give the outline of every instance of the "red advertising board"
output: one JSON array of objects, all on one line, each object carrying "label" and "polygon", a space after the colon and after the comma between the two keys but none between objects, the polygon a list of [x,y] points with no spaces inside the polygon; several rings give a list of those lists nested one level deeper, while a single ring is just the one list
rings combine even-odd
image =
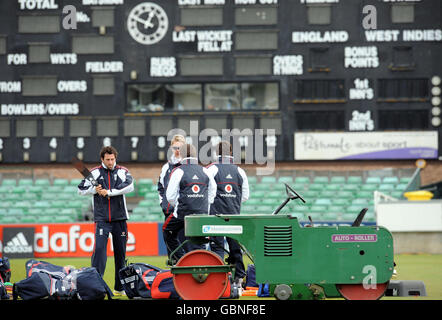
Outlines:
[{"label": "red advertising board", "polygon": [[[6,227],[12,228],[17,227],[35,227],[34,252],[34,257],[38,258],[55,257],[76,257],[91,256],[94,249],[94,223],[73,223],[69,224],[59,223],[55,224],[26,224],[0,225],[0,242],[3,238],[3,228]],[[127,256],[147,256],[159,254],[158,235],[158,223],[151,223],[133,222],[128,224],[128,229]],[[109,238],[108,245],[108,255],[113,255],[112,241]],[[0,249],[1,252],[4,244],[1,244]]]}]

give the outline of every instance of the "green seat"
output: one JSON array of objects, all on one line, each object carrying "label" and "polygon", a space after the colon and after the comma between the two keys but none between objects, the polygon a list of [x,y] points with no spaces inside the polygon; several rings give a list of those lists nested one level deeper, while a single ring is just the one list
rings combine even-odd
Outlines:
[{"label": "green seat", "polygon": [[325,198],[318,198],[314,201],[313,205],[326,206],[328,206],[332,204],[332,203],[331,199]]},{"label": "green seat", "polygon": [[249,176],[247,177],[249,184],[253,184],[257,182],[257,177],[255,176]]},{"label": "green seat", "polygon": [[391,196],[395,198],[402,198],[403,194],[403,192],[401,191],[394,191],[390,193],[390,197]]},{"label": "green seat", "polygon": [[377,185],[381,183],[381,178],[379,177],[367,177],[365,181],[365,184],[375,184]]},{"label": "green seat", "polygon": [[49,179],[40,178],[35,180],[34,185],[37,186],[43,187],[50,186],[50,182]]},{"label": "green seat", "polygon": [[247,204],[250,205],[257,206],[261,204],[262,202],[262,198],[257,198],[251,197],[253,198],[248,199]]},{"label": "green seat", "polygon": [[25,193],[26,193],[26,188],[23,186],[17,186],[12,188],[12,193],[18,194],[22,194],[21,195]]},{"label": "green seat", "polygon": [[251,205],[249,205],[245,204],[241,206],[241,213],[244,214],[253,214],[255,211],[255,206]]},{"label": "green seat", "polygon": [[152,207],[152,202],[149,198],[148,200],[141,200],[138,204],[139,207],[143,207],[148,209],[151,205]]},{"label": "green seat", "polygon": [[39,208],[50,208],[51,206],[50,202],[48,201],[37,201],[34,203],[34,207]]},{"label": "green seat", "polygon": [[59,186],[62,188],[62,192],[65,193],[74,194],[78,194],[78,188],[77,186],[65,185],[63,186]]},{"label": "green seat", "polygon": [[399,182],[399,181],[398,177],[394,176],[390,176],[392,177],[385,177],[382,179],[382,183],[385,184],[398,184]]},{"label": "green seat", "polygon": [[76,187],[81,183],[82,179],[80,178],[73,178],[75,179],[71,179],[69,182],[70,187],[71,186],[75,186]]},{"label": "green seat", "polygon": [[137,222],[146,221],[147,219],[146,215],[140,214],[131,214],[130,217],[129,221],[132,222]]},{"label": "green seat", "polygon": [[293,177],[289,176],[282,176],[278,178],[278,183],[285,183],[289,184],[289,185],[293,183]]},{"label": "green seat", "polygon": [[57,186],[61,187],[68,186],[69,182],[67,179],[58,178],[53,180],[53,186]]},{"label": "green seat", "polygon": [[338,215],[336,213],[328,212],[329,213],[324,213],[322,216],[322,220],[327,221],[333,221],[338,219]]},{"label": "green seat", "polygon": [[157,192],[146,192],[144,196],[145,199],[152,199],[159,200],[159,196]]},{"label": "green seat", "polygon": [[25,187],[32,186],[34,182],[33,179],[27,178],[22,178],[24,179],[19,179],[18,182],[18,186],[23,186]]},{"label": "green seat", "polygon": [[309,211],[310,211],[310,207],[306,206],[298,205],[294,205],[296,206],[291,206],[292,212],[298,213],[296,212],[305,213]]},{"label": "green seat", "polygon": [[359,198],[366,198],[370,199],[374,197],[373,191],[359,191],[358,193],[357,191],[356,197]]},{"label": "green seat", "polygon": [[1,201],[0,202],[0,208],[3,208],[8,209],[10,206],[11,208],[14,202],[12,201],[3,200]]},{"label": "green seat", "polygon": [[336,197],[346,199],[352,199],[354,196],[352,192],[348,191],[339,191],[336,193]]},{"label": "green seat", "polygon": [[342,186],[342,190],[345,191],[350,191],[354,193],[358,191],[359,191],[360,185],[358,184],[346,184]]},{"label": "green seat", "polygon": [[4,186],[9,186],[7,187],[16,186],[17,184],[17,183],[16,179],[3,179],[1,185]]},{"label": "green seat", "polygon": [[336,216],[336,214],[345,212],[345,206],[339,205],[332,205],[328,207],[327,211],[330,213],[334,213]]},{"label": "green seat", "polygon": [[335,205],[342,206],[346,206],[350,203],[350,199],[342,198],[334,198],[336,199],[332,199],[332,204]]},{"label": "green seat", "polygon": [[38,219],[36,219],[38,223],[52,223],[56,220],[54,220],[54,216],[43,215],[38,217],[36,218]]},{"label": "green seat", "polygon": [[261,183],[272,184],[277,182],[276,177],[272,176],[263,176],[261,179]]},{"label": "green seat", "polygon": [[363,191],[373,191],[377,190],[378,185],[376,184],[366,184],[362,185],[362,186],[360,190]]},{"label": "green seat", "polygon": [[385,192],[390,192],[394,190],[395,189],[395,185],[393,184],[382,184],[378,187],[378,191]]},{"label": "green seat", "polygon": [[132,211],[132,214],[139,215],[146,215],[151,211],[146,207],[139,206],[135,207]]},{"label": "green seat", "polygon": [[405,191],[405,190],[407,186],[407,184],[399,184],[395,186],[395,190],[398,191]]},{"label": "green seat", "polygon": [[36,223],[37,221],[37,220],[36,216],[33,216],[28,215],[21,217],[20,222],[21,223]]},{"label": "green seat", "polygon": [[347,184],[362,184],[363,180],[361,176],[349,176],[347,179]]},{"label": "green seat", "polygon": [[341,185],[337,184],[328,184],[327,186],[326,184],[325,190],[330,191],[337,191],[341,190]]},{"label": "green seat", "polygon": [[57,223],[70,223],[75,222],[75,219],[72,217],[68,215],[59,215],[54,217],[54,222]]},{"label": "green seat", "polygon": [[351,205],[347,207],[345,213],[350,214],[354,214],[355,219],[357,215],[357,214],[361,213],[359,212],[365,207],[361,205]]},{"label": "green seat", "polygon": [[62,200],[53,200],[52,202],[51,200],[51,204],[50,202],[52,208],[56,208],[60,209],[65,208],[66,204],[66,202]]},{"label": "green seat", "polygon": [[310,179],[309,177],[305,177],[299,176],[300,177],[295,177],[295,181],[294,179],[295,184],[310,184]]},{"label": "green seat", "polygon": [[369,200],[366,198],[357,198],[352,200],[351,205],[355,205],[366,206],[369,204]]},{"label": "green seat", "polygon": [[32,207],[34,208],[29,208],[28,211],[27,215],[30,216],[30,215],[34,216],[38,216],[44,214],[44,210],[42,208],[38,208]]},{"label": "green seat", "polygon": [[321,213],[325,213],[327,210],[327,206],[321,205],[312,205],[310,209],[310,212]]},{"label": "green seat", "polygon": [[4,200],[13,202],[17,201],[21,201],[20,200],[22,196],[22,194],[16,193],[10,193],[8,194],[7,194],[3,196]]},{"label": "green seat", "polygon": [[411,180],[413,178],[409,177],[402,177],[399,179],[399,183],[408,184]]},{"label": "green seat", "polygon": [[257,206],[256,209],[257,213],[264,214],[271,214],[274,210],[273,206],[267,205],[259,205],[261,206]]},{"label": "green seat", "polygon": [[317,176],[313,178],[313,183],[316,184],[328,184],[329,182],[329,178],[324,176]]},{"label": "green seat", "polygon": [[332,178],[331,176],[330,183],[335,184],[345,184],[346,182],[346,178],[343,176],[333,176]]},{"label": "green seat", "polygon": [[308,188],[309,191],[321,191],[325,190],[325,186],[322,184],[315,183],[311,184]]},{"label": "green seat", "polygon": [[21,216],[25,214],[25,210],[21,208],[9,208],[7,214],[11,216]]},{"label": "green seat", "polygon": [[0,223],[3,224],[15,224],[20,222],[20,221],[17,217],[13,216],[0,216]]},{"label": "green seat", "polygon": [[353,222],[356,218],[358,216],[352,213],[345,213],[341,215],[341,220],[345,221],[349,221]]}]

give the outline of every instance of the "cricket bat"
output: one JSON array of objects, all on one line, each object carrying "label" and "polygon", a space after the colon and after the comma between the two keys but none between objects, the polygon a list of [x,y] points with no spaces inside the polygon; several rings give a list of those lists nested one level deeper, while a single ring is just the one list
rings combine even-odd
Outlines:
[{"label": "cricket bat", "polygon": [[71,162],[76,169],[81,173],[83,177],[87,180],[95,187],[99,185],[99,184],[93,177],[91,173],[82,161],[75,157],[73,158],[72,158]]}]

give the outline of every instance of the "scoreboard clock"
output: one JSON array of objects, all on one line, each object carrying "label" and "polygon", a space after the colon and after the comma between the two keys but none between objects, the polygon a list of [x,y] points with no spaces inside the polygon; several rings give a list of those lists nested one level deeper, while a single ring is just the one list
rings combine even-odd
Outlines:
[{"label": "scoreboard clock", "polygon": [[166,12],[157,4],[149,2],[143,2],[133,8],[128,15],[127,24],[128,31],[132,38],[139,43],[146,45],[151,45],[160,41],[165,35],[168,29],[168,18]]}]

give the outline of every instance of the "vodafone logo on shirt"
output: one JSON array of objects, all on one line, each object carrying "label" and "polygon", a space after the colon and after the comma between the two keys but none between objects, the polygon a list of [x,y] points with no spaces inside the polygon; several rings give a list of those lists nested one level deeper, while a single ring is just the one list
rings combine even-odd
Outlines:
[{"label": "vodafone logo on shirt", "polygon": [[193,193],[198,193],[200,190],[199,186],[197,185],[193,185],[192,188]]},{"label": "vodafone logo on shirt", "polygon": [[227,184],[224,189],[226,189],[224,190],[228,193],[231,193],[232,191],[233,190],[231,185],[229,184]]}]

